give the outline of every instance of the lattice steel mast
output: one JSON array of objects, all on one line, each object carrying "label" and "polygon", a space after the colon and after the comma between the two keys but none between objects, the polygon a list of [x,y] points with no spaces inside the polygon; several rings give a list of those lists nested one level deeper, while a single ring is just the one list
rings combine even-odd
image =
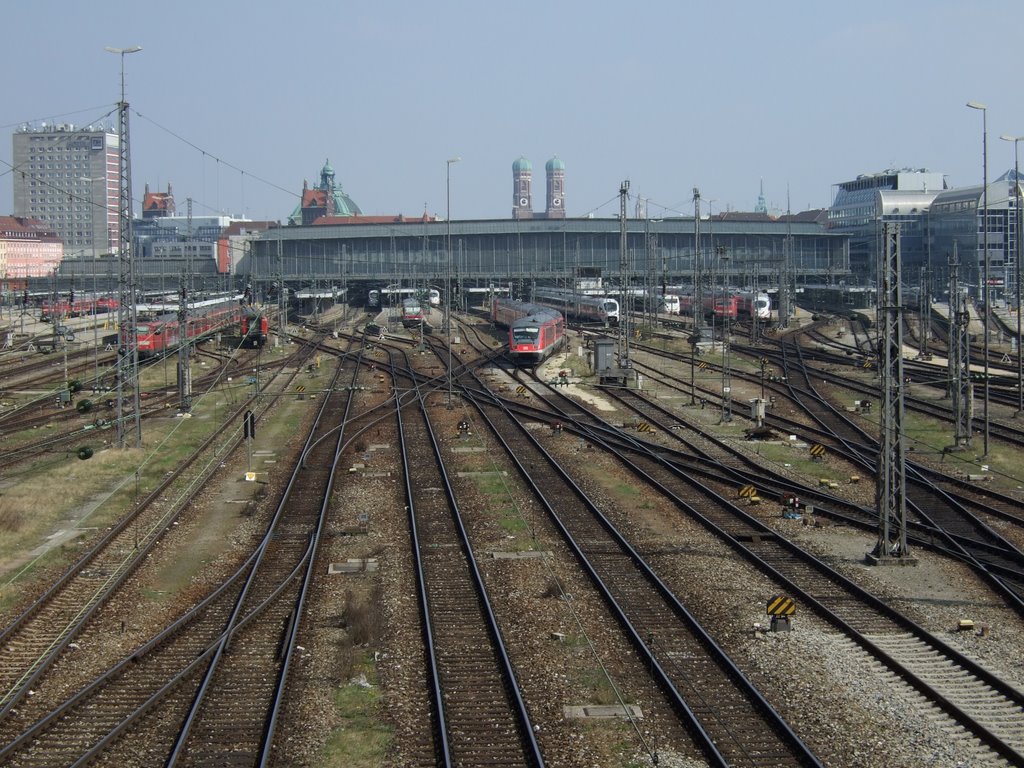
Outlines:
[{"label": "lattice steel mast", "polygon": [[919,302],[919,333],[919,352],[918,359],[927,361],[932,359],[929,349],[929,342],[931,334],[931,307],[930,284],[930,271],[926,264],[921,271]]},{"label": "lattice steel mast", "polygon": [[903,437],[903,422],[904,418],[900,268],[900,228],[898,224],[886,223],[884,229],[884,247],[878,272],[879,277],[877,318],[879,331],[879,368],[881,376],[881,399],[880,450],[877,467],[876,498],[879,518],[878,541],[868,560],[875,563],[907,558],[909,554],[907,543],[905,483],[905,457]]},{"label": "lattice steel mast", "polygon": [[693,187],[694,213],[694,257],[693,280],[693,335],[699,340],[703,321],[702,257],[700,241],[700,191],[698,187]]},{"label": "lattice steel mast", "polygon": [[119,448],[128,447],[129,441],[126,426],[125,401],[125,386],[131,386],[134,424],[132,446],[139,447],[142,443],[138,357],[136,280],[133,254],[132,197],[130,151],[129,106],[125,98],[124,55],[142,50],[138,45],[127,48],[106,48],[106,50],[121,55],[121,98],[118,104],[119,140],[119,281],[118,327],[119,339],[116,379],[116,396],[117,444]]},{"label": "lattice steel mast", "polygon": [[627,204],[630,181],[626,180],[621,183],[619,192],[620,204],[620,282],[621,287],[618,335],[618,346],[619,368],[627,372],[632,366],[629,346],[631,320],[630,271],[627,231]]},{"label": "lattice steel mast", "polygon": [[191,295],[188,289],[188,279],[184,273],[181,279],[179,294],[178,320],[179,326],[179,342],[177,369],[177,378],[179,393],[180,409],[182,413],[190,413],[192,406],[192,386],[190,360],[190,343],[185,332],[188,320],[188,303]]},{"label": "lattice steel mast", "polygon": [[950,261],[949,348],[948,372],[949,376],[949,391],[952,401],[954,432],[953,450],[960,450],[971,446],[972,438],[973,403],[973,386],[970,379],[969,360],[970,347],[969,336],[969,313],[966,295],[960,286],[959,277],[959,261],[956,241]]}]

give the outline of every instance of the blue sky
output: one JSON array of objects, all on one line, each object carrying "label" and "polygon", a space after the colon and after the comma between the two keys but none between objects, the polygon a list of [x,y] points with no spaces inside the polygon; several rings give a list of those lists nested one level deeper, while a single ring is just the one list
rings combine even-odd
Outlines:
[{"label": "blue sky", "polygon": [[1014,0],[967,3],[942,0],[699,4],[674,0],[627,3],[442,1],[358,3],[318,0],[295,4],[228,0],[150,4],[112,0],[100,4],[63,1],[8,3],[4,10],[5,41],[0,51],[5,93],[0,150],[0,215],[12,212],[11,132],[20,123],[47,120],[87,124],[112,112],[119,97],[119,58],[103,48],[141,45],[144,50],[124,58],[132,135],[134,193],[173,186],[180,213],[192,197],[194,215],[227,213],[280,221],[294,209],[304,178],[314,185],[328,157],[343,188],[367,214],[446,214],[446,159],[461,156],[451,168],[452,218],[509,218],[512,204],[511,164],[522,154],[534,164],[534,209],[543,209],[544,163],[556,154],[566,164],[566,211],[571,216],[617,216],[619,184],[629,178],[632,196],[647,198],[650,217],[692,212],[692,188],[697,185],[714,209],[752,210],[762,179],[769,208],[798,210],[829,205],[833,184],[892,166],[945,172],[952,187],[981,183],[982,114],[963,106],[971,100],[988,104],[989,179],[1013,166],[1013,146],[999,134],[1024,135],[1024,104],[1014,43],[1024,26],[1024,3]]}]

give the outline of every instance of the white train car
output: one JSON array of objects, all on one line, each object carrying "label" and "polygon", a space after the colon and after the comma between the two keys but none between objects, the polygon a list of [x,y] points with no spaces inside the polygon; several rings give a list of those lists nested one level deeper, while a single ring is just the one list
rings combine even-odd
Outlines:
[{"label": "white train car", "polygon": [[598,322],[617,327],[619,320],[619,303],[616,299],[606,296],[587,295],[561,289],[539,288],[534,291],[533,301],[537,304],[558,310],[565,316],[584,322]]},{"label": "white train car", "polygon": [[738,299],[737,306],[737,312],[740,317],[751,318],[755,317],[759,320],[766,321],[771,318],[772,305],[771,300],[768,294],[761,292],[741,291],[736,294]]}]

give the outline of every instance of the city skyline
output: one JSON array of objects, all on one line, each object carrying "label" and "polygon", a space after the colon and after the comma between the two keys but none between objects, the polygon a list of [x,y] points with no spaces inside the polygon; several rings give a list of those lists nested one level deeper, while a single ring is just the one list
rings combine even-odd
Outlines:
[{"label": "city skyline", "polygon": [[705,211],[754,210],[762,180],[767,204],[773,212],[829,206],[834,184],[889,168],[924,168],[945,174],[951,187],[978,185],[982,177],[982,120],[965,102],[983,102],[988,108],[988,178],[995,179],[1013,165],[1013,146],[997,137],[1024,134],[1024,106],[1014,99],[1014,48],[992,42],[1001,28],[1018,28],[1024,9],[1010,2],[860,4],[856,14],[806,3],[776,14],[760,5],[690,9],[665,1],[628,9],[571,3],[500,8],[446,0],[438,4],[344,9],[319,0],[303,7],[303,16],[282,16],[271,4],[177,4],[172,15],[116,0],[101,13],[71,4],[43,22],[26,5],[9,8],[11,27],[44,31],[50,55],[41,58],[32,34],[14,36],[1,55],[7,72],[25,72],[21,86],[9,90],[0,160],[0,214],[13,213],[11,135],[22,123],[116,124],[121,59],[103,47],[140,45],[143,50],[124,58],[126,95],[131,107],[133,179],[137,213],[142,189],[173,187],[180,214],[191,197],[195,215],[225,214],[284,221],[296,206],[304,179],[314,185],[326,159],[334,166],[338,183],[367,215],[445,213],[446,157],[463,157],[451,170],[451,215],[457,219],[511,218],[513,161],[525,155],[541,179],[544,162],[556,156],[566,164],[565,211],[570,216],[617,216],[619,182],[630,179],[630,215],[643,197],[650,217],[693,214],[692,187],[700,187]]}]

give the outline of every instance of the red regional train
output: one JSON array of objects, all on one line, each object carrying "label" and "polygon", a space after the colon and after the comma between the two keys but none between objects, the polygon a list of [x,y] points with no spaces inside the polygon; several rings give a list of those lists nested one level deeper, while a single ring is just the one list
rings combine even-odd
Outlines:
[{"label": "red regional train", "polygon": [[552,308],[497,296],[492,304],[492,319],[496,324],[508,327],[508,354],[514,361],[532,364],[540,363],[565,344],[565,320],[560,312]]},{"label": "red regional train", "polygon": [[[229,298],[195,302],[190,305],[184,326],[179,322],[177,312],[159,315],[150,320],[140,320],[137,324],[136,331],[139,359],[146,359],[161,356],[176,350],[183,341],[192,342],[227,328],[240,328],[243,314],[243,309],[236,298]],[[122,345],[127,341],[122,335]]]},{"label": "red regional train", "polygon": [[40,321],[47,322],[56,319],[106,313],[116,311],[118,307],[117,299],[105,297],[98,298],[83,298],[63,300],[45,300],[41,306]]}]

